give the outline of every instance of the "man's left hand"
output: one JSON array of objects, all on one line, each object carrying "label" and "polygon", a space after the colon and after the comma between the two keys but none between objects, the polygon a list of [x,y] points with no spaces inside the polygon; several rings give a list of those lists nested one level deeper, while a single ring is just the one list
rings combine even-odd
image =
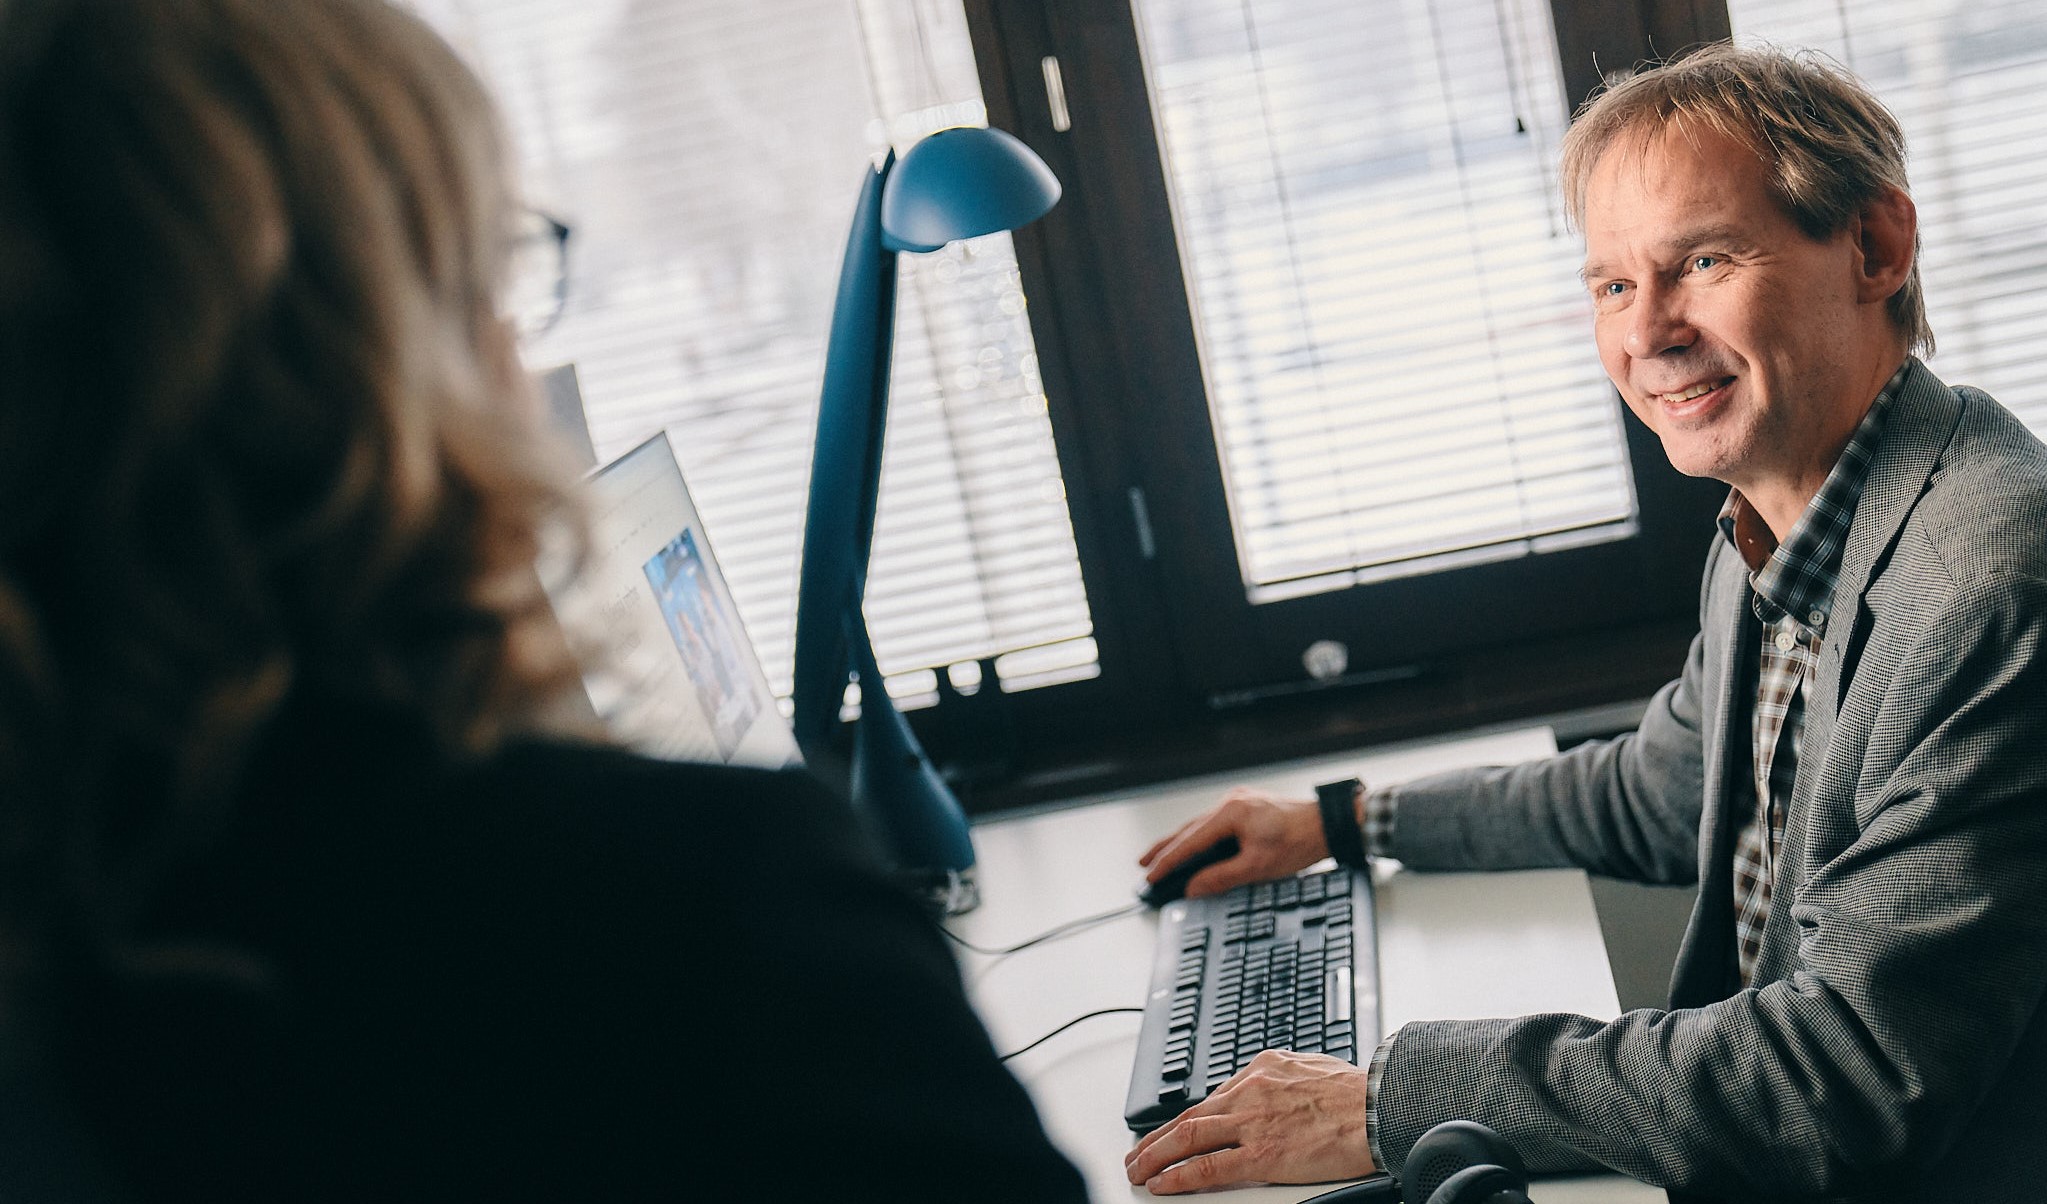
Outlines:
[{"label": "man's left hand", "polygon": [[1143,1138],[1125,1157],[1128,1179],[1156,1194],[1175,1194],[1245,1182],[1313,1183],[1362,1177],[1375,1171],[1365,1129],[1367,1069],[1323,1055],[1268,1049],[1198,1105]]}]

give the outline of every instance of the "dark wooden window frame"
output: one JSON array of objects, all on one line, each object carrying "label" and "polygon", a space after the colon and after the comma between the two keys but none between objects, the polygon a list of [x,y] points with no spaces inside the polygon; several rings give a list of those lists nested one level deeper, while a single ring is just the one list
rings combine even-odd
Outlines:
[{"label": "dark wooden window frame", "polygon": [[[987,810],[1074,792],[1640,698],[1674,674],[1695,629],[1697,575],[1722,487],[1676,475],[1647,430],[1626,418],[1642,532],[1628,541],[1310,596],[1252,610],[1243,597],[1177,246],[1169,223],[1166,186],[1130,8],[1118,0],[964,0],[991,121],[1037,148],[1066,184],[1066,197],[1050,216],[1016,234],[1016,247],[1099,646],[1101,671],[1095,680],[1020,692],[943,693],[938,705],[911,717],[936,759],[954,775],[970,810]],[[1567,94],[1582,100],[1611,69],[1727,34],[1722,0],[1551,0]],[[1325,633],[1350,645],[1355,684],[1310,690],[1298,650]],[[1075,112],[1071,130],[1053,129],[1040,62],[1056,55]],[[1132,491],[1145,499],[1150,531],[1139,532]]]}]

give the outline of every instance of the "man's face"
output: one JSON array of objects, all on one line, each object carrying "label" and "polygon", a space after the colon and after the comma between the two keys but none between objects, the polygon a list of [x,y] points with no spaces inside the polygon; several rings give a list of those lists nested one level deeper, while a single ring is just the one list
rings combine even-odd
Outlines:
[{"label": "man's face", "polygon": [[1859,335],[1855,276],[1860,258],[1852,233],[1817,241],[1804,234],[1768,191],[1764,163],[1742,145],[1706,130],[1693,137],[1667,130],[1644,146],[1622,137],[1595,164],[1586,192],[1586,280],[1595,304],[1595,334],[1604,367],[1634,413],[1659,436],[1672,464],[1687,475],[1714,477],[1749,492],[1817,484],[1868,401],[1854,360],[1868,355]]}]

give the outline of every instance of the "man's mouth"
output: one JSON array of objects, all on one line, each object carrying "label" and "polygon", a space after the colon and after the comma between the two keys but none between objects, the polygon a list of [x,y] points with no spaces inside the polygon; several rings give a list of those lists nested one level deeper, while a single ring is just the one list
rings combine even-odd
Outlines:
[{"label": "man's mouth", "polygon": [[1653,400],[1665,406],[1679,406],[1706,395],[1732,383],[1733,377],[1729,376],[1703,381],[1676,392],[1652,394]]}]

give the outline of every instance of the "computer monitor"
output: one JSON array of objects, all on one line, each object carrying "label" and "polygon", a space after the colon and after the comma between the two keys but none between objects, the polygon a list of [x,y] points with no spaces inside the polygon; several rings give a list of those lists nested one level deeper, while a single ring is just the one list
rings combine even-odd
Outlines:
[{"label": "computer monitor", "polygon": [[665,759],[779,768],[800,763],[800,753],[751,645],[664,431],[590,476],[593,543],[583,572],[571,581],[550,583],[550,594],[567,630],[601,649],[583,676],[591,707],[615,737],[639,751]]}]

